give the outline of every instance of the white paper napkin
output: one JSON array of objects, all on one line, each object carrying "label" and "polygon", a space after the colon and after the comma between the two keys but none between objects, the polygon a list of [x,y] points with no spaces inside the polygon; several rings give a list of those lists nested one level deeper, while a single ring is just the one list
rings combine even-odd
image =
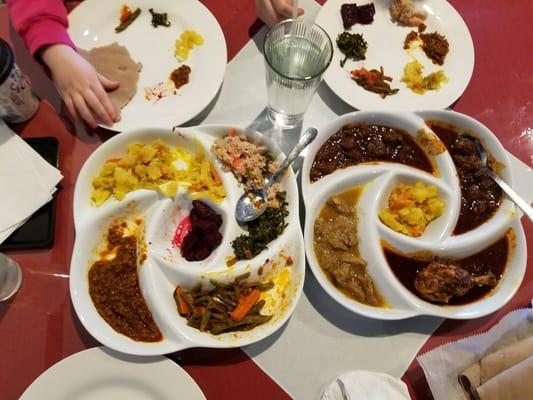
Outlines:
[{"label": "white paper napkin", "polygon": [[420,356],[417,359],[423,370],[435,400],[467,400],[458,382],[458,375],[475,362],[486,355],[527,337],[533,336],[533,311],[530,307],[513,311],[505,316],[491,329],[486,333],[472,336],[462,340],[444,345]]},{"label": "white paper napkin", "polygon": [[52,166],[45,160],[14,132],[10,130],[4,122],[0,120],[0,243],[22,224],[37,210],[52,199],[52,194],[56,191],[56,186],[62,178],[60,171]]},{"label": "white paper napkin", "polygon": [[[409,400],[410,398],[407,387],[404,382],[387,374],[369,371],[359,370],[347,372],[341,375],[330,384],[325,390],[320,400],[342,400],[347,397],[350,400]],[[343,385],[345,393],[345,398],[343,395],[341,385]]]}]

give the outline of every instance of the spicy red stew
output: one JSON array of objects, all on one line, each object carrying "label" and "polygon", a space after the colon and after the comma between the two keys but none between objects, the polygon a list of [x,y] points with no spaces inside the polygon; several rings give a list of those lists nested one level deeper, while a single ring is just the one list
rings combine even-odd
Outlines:
[{"label": "spicy red stew", "polygon": [[162,340],[162,334],[155,323],[151,314],[140,291],[137,270],[137,239],[134,235],[124,237],[124,226],[113,224],[107,232],[108,252],[115,251],[116,255],[113,259],[96,261],[89,270],[89,292],[92,300],[98,312],[114,330],[129,337],[134,340],[145,342],[156,342]]}]

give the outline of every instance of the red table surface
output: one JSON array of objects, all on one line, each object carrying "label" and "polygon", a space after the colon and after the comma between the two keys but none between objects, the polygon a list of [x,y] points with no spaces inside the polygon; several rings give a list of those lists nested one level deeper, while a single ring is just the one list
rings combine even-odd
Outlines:
[{"label": "red table surface", "polygon": [[[42,250],[10,252],[11,256],[19,262],[24,272],[24,280],[21,290],[11,302],[0,304],[0,399],[16,399],[36,377],[56,362],[76,352],[99,344],[82,328],[71,306],[68,288],[68,276],[74,237],[72,205],[73,189],[78,172],[86,157],[110,135],[101,130],[85,135],[76,135],[68,121],[62,120],[48,103],[42,102],[36,116],[25,124],[12,127],[24,137],[53,135],[60,140],[60,168],[64,176],[57,198],[57,215],[54,246],[50,249]],[[532,37],[533,3],[529,0],[516,0],[509,2],[490,0],[476,0],[464,1],[450,1],[465,19],[473,38],[476,51],[476,63],[472,80],[464,94],[454,105],[454,110],[468,114],[488,126],[499,138],[505,147],[528,165],[532,165],[533,145],[533,78],[530,67],[533,63],[533,56],[528,39]],[[252,397],[256,399],[282,399],[290,397],[252,362],[241,349],[227,350],[192,349],[171,355],[194,378],[209,399],[232,399]],[[221,24],[227,41],[229,59],[233,58],[260,26],[256,20],[252,1],[227,0],[223,2],[215,0],[203,0]],[[488,329],[508,311],[527,304],[533,292],[532,257],[528,255],[528,272],[519,292],[510,303],[498,312],[484,318],[468,321],[446,321],[425,344],[421,352],[427,351],[442,343]],[[404,377],[414,398],[421,399],[426,398],[427,386],[419,365],[414,360]],[[12,43],[18,41],[9,23],[6,6],[0,6],[0,36]],[[533,224],[524,222],[528,245],[532,245]],[[20,46],[15,46],[17,58],[26,56]]]}]

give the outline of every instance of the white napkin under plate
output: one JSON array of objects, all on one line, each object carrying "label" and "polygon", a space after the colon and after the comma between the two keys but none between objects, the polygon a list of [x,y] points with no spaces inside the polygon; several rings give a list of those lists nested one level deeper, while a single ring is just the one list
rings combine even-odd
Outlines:
[{"label": "white napkin under plate", "polygon": [[10,234],[20,226],[37,210],[52,199],[52,194],[56,191],[56,186],[62,178],[60,171],[52,166],[7,126],[4,121],[0,120],[0,244],[4,241]]},{"label": "white napkin under plate", "polygon": [[[376,372],[360,370],[356,370],[347,372],[341,375],[330,384],[325,390],[320,400],[342,400],[346,398],[350,400],[409,400],[410,398],[407,387],[404,382],[387,374]],[[346,397],[343,397],[340,384],[336,381],[341,381],[344,387]]]}]

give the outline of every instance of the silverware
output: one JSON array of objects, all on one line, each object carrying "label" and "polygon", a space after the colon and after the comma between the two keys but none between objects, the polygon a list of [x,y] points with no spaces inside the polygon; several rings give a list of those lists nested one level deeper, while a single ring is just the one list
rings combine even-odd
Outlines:
[{"label": "silverware", "polygon": [[505,182],[488,167],[488,156],[486,151],[478,138],[465,134],[463,136],[472,141],[473,141],[479,154],[483,168],[487,173],[500,187],[506,194],[526,215],[533,222],[533,208],[523,199]]},{"label": "silverware", "polygon": [[308,128],[288,156],[283,161],[277,171],[266,181],[264,186],[260,189],[252,189],[247,191],[241,196],[237,202],[235,214],[238,222],[250,222],[262,215],[267,207],[268,191],[270,187],[282,177],[286,170],[296,159],[303,149],[309,145],[316,137],[318,132],[315,128]]}]

